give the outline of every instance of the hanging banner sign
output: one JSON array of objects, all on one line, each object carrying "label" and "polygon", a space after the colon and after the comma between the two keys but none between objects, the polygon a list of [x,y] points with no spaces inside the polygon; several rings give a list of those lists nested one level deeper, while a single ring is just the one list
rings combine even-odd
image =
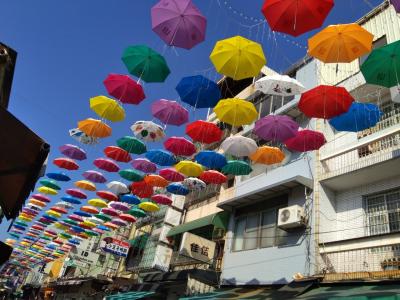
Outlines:
[{"label": "hanging banner sign", "polygon": [[127,257],[129,249],[130,246],[128,242],[123,241],[115,239],[111,237],[106,237],[101,241],[100,246],[101,249],[106,252],[111,253],[115,255],[123,257]]}]

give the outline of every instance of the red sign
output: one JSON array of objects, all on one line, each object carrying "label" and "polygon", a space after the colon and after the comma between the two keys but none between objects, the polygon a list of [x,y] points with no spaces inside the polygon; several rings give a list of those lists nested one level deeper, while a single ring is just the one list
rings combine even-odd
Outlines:
[{"label": "red sign", "polygon": [[100,248],[104,251],[116,255],[124,257],[127,257],[129,249],[130,246],[128,242],[123,241],[109,237],[105,237],[100,244]]}]

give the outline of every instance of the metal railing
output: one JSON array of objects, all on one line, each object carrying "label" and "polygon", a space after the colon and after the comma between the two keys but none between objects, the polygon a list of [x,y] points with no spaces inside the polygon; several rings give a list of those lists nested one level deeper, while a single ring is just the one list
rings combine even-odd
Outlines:
[{"label": "metal railing", "polygon": [[185,201],[185,205],[186,207],[191,206],[198,203],[215,196],[220,193],[221,187],[222,186],[218,185],[211,184],[206,186],[206,188],[200,191],[194,191],[187,195]]},{"label": "metal railing", "polygon": [[394,108],[394,109],[384,114],[381,118],[381,119],[375,126],[359,132],[357,134],[358,139],[360,139],[373,134],[381,131],[387,128],[398,125],[400,124],[400,108]]}]

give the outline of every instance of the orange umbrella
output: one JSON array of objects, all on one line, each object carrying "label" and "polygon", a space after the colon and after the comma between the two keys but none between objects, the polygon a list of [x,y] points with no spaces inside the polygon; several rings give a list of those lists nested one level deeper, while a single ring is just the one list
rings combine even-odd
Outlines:
[{"label": "orange umbrella", "polygon": [[79,130],[80,130],[89,136],[94,137],[102,138],[107,137],[111,135],[112,131],[111,127],[104,123],[100,120],[89,118],[78,122],[78,126]]},{"label": "orange umbrella", "polygon": [[100,211],[96,208],[91,206],[82,206],[80,209],[81,211],[86,212],[90,214],[98,214],[99,212]]},{"label": "orange umbrella", "polygon": [[280,149],[276,147],[263,146],[258,148],[256,152],[249,156],[251,160],[257,163],[263,164],[270,165],[282,162],[285,157],[285,155]]},{"label": "orange umbrella", "polygon": [[115,230],[119,228],[119,226],[114,224],[110,222],[105,222],[107,223],[102,224],[112,230]]},{"label": "orange umbrella", "polygon": [[32,204],[42,207],[45,207],[46,205],[46,203],[32,198],[32,199],[29,200],[29,203]]},{"label": "orange umbrella", "polygon": [[326,63],[348,63],[366,54],[372,50],[373,35],[358,24],[353,23],[349,24],[331,25],[315,35],[308,40],[308,54]]},{"label": "orange umbrella", "polygon": [[96,187],[95,184],[89,181],[85,180],[81,180],[74,183],[76,187],[86,190],[91,191],[96,191]]},{"label": "orange umbrella", "polygon": [[168,181],[166,179],[159,175],[153,174],[149,174],[151,175],[147,175],[144,179],[144,182],[154,187],[165,187],[168,185]]}]

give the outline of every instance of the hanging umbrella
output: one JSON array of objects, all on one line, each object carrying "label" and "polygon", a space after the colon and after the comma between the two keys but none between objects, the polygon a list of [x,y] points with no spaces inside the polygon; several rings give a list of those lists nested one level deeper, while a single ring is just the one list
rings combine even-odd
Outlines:
[{"label": "hanging umbrella", "polygon": [[92,215],[94,214],[98,214],[99,212],[99,211],[96,207],[90,206],[83,206],[79,209],[82,211]]},{"label": "hanging umbrella", "polygon": [[194,191],[200,191],[206,188],[206,183],[200,179],[193,177],[188,177],[183,181],[183,185],[185,185],[189,190]]},{"label": "hanging umbrella", "polygon": [[146,212],[156,212],[160,210],[160,207],[155,203],[148,201],[144,201],[138,205],[138,208],[141,209]]},{"label": "hanging umbrella", "polygon": [[133,181],[137,182],[138,181],[142,181],[144,177],[144,173],[143,173],[140,171],[133,169],[127,169],[119,171],[119,175],[123,178],[129,181]]},{"label": "hanging umbrella", "polygon": [[153,149],[148,151],[145,155],[147,159],[148,159],[152,162],[160,166],[170,166],[175,164],[176,160],[173,155],[169,152],[164,150],[158,149]]},{"label": "hanging umbrella", "polygon": [[65,145],[59,147],[59,149],[61,153],[69,158],[79,160],[83,160],[87,158],[86,153],[84,150],[74,145],[69,144],[65,144]]},{"label": "hanging umbrella", "polygon": [[162,169],[159,171],[159,175],[166,179],[167,181],[174,182],[179,182],[184,180],[185,178],[185,176],[174,169],[172,168],[165,168],[167,169]]},{"label": "hanging umbrella", "polygon": [[64,208],[56,206],[54,206],[50,208],[52,209],[50,210],[57,212],[61,214],[65,214],[69,212]]},{"label": "hanging umbrella", "polygon": [[47,212],[46,210],[46,214],[55,218],[60,218],[61,216],[61,214],[52,210],[48,210]]},{"label": "hanging umbrella", "polygon": [[147,151],[146,146],[143,142],[139,140],[134,137],[128,136],[123,137],[117,140],[117,145],[121,148],[130,153],[138,154],[139,155],[144,153]]},{"label": "hanging umbrella", "polygon": [[150,174],[144,177],[144,182],[145,182],[149,185],[155,187],[165,187],[168,185],[168,181],[163,177],[159,175],[154,174]]},{"label": "hanging umbrella", "polygon": [[224,167],[226,165],[227,161],[224,155],[221,154],[214,151],[207,150],[203,150],[198,153],[195,157],[196,162],[210,169],[220,169]]},{"label": "hanging umbrella", "polygon": [[58,194],[57,190],[54,190],[54,189],[43,186],[42,186],[38,188],[37,191],[44,194],[52,195],[56,195]]},{"label": "hanging umbrella", "polygon": [[111,223],[116,225],[120,227],[124,227],[129,225],[128,224],[127,222],[123,220],[118,217],[117,218],[113,218],[111,222]]},{"label": "hanging umbrella", "polygon": [[164,143],[164,145],[165,149],[169,151],[178,156],[192,156],[195,152],[196,154],[197,150],[194,144],[188,140],[186,138],[173,136],[173,137],[168,138]]},{"label": "hanging umbrella", "polygon": [[97,191],[96,194],[99,197],[108,201],[118,201],[118,196],[112,192],[108,191],[106,191],[100,190],[102,191]]},{"label": "hanging umbrella", "polygon": [[131,205],[136,205],[140,203],[141,202],[139,198],[137,196],[129,194],[128,194],[120,196],[120,201],[126,203],[127,203]]},{"label": "hanging umbrella", "polygon": [[220,100],[217,105],[214,109],[214,111],[218,119],[223,122],[229,124],[233,126],[238,126],[247,125],[252,123],[258,118],[258,113],[253,103],[248,101],[236,98],[231,98],[233,99],[228,99]]},{"label": "hanging umbrella", "polygon": [[131,223],[132,223],[136,222],[136,218],[134,217],[129,214],[120,214],[119,217],[121,220]]},{"label": "hanging umbrella", "polygon": [[153,192],[153,187],[149,185],[145,182],[143,181],[139,181],[141,182],[133,182],[131,185],[131,193],[141,198],[147,198],[152,196],[154,191]]},{"label": "hanging umbrella", "polygon": [[114,216],[114,217],[119,215],[119,213],[116,209],[109,207],[105,208],[104,207],[101,211],[101,213],[109,216]]},{"label": "hanging umbrella", "polygon": [[251,167],[247,162],[239,160],[230,160],[224,167],[222,170],[222,172],[226,174],[238,176],[247,175],[251,173],[252,172],[252,168]]},{"label": "hanging umbrella", "polygon": [[222,139],[223,132],[218,126],[213,123],[200,120],[198,120],[192,123],[191,123],[186,126],[186,134],[194,140],[192,141],[208,144],[218,142]]},{"label": "hanging umbrella", "polygon": [[169,197],[166,195],[160,194],[156,194],[158,195],[153,195],[151,198],[151,200],[159,204],[164,205],[168,205],[168,206],[172,204],[173,202],[173,200]]},{"label": "hanging umbrella", "polygon": [[97,115],[103,119],[106,119],[115,122],[121,121],[125,119],[125,111],[116,100],[114,100],[105,96],[97,96],[90,99],[90,107]]},{"label": "hanging umbrella", "polygon": [[190,161],[180,161],[174,166],[177,171],[187,176],[193,177],[197,177],[200,176],[203,171],[204,171],[202,166],[200,164]]},{"label": "hanging umbrella", "polygon": [[158,125],[151,121],[137,121],[130,127],[134,135],[140,139],[141,139],[145,141],[155,142],[161,140],[165,137],[165,135],[164,131],[161,126]]},{"label": "hanging umbrella", "polygon": [[70,136],[80,143],[88,145],[93,145],[98,143],[98,138],[90,136],[85,133],[78,128],[72,128],[74,129],[70,129],[69,132]]},{"label": "hanging umbrella", "polygon": [[89,205],[96,207],[103,208],[108,206],[107,202],[101,199],[93,198],[95,199],[90,199],[88,202]]},{"label": "hanging umbrella", "polygon": [[60,172],[54,172],[50,173],[47,173],[46,176],[51,179],[58,181],[66,182],[71,180],[71,179],[67,174]]},{"label": "hanging umbrella", "polygon": [[118,172],[119,170],[119,166],[113,161],[109,159],[105,158],[98,158],[94,160],[93,164],[100,169],[104,170],[108,172]]},{"label": "hanging umbrella", "polygon": [[145,158],[137,158],[132,161],[131,164],[133,167],[134,168],[145,173],[155,173],[157,169],[157,165]]},{"label": "hanging umbrella", "polygon": [[119,226],[110,222],[106,222],[105,224],[104,222],[104,226],[105,226],[112,230],[115,230],[119,228]]},{"label": "hanging umbrella", "polygon": [[141,103],[146,97],[142,86],[134,81],[127,75],[113,74],[109,74],[103,83],[107,90],[110,95],[116,98],[121,102],[127,104],[133,104],[137,105]]},{"label": "hanging umbrella", "polygon": [[400,13],[400,0],[390,0],[390,4],[392,4],[394,8],[397,13]]},{"label": "hanging umbrella", "polygon": [[87,197],[86,193],[85,193],[82,191],[78,189],[70,188],[72,189],[67,189],[66,192],[67,194],[80,199],[86,199]]},{"label": "hanging umbrella", "polygon": [[146,212],[141,209],[135,207],[131,209],[127,212],[127,213],[133,216],[138,218],[145,217],[147,215]]},{"label": "hanging umbrella", "polygon": [[256,151],[258,147],[256,143],[253,139],[246,137],[238,135],[239,136],[232,136],[224,140],[224,141],[221,145],[221,149],[223,150],[225,154],[229,154],[237,157],[248,156],[255,152]]},{"label": "hanging umbrella", "polygon": [[181,195],[184,196],[190,193],[190,191],[186,186],[181,183],[179,183],[175,182],[177,183],[172,183],[168,185],[166,189],[169,193],[177,195]]},{"label": "hanging umbrella", "polygon": [[64,169],[71,170],[75,170],[79,169],[79,165],[73,160],[68,158],[57,158],[53,160],[53,164],[54,164],[59,167]]},{"label": "hanging umbrella", "polygon": [[111,127],[104,123],[100,120],[89,118],[78,122],[78,127],[79,129],[90,137],[101,138],[107,137],[111,135],[112,131]]},{"label": "hanging umbrella", "polygon": [[303,93],[298,104],[299,109],[309,118],[316,118],[329,119],[336,116],[341,114],[347,112],[351,105],[354,100],[353,98],[344,87],[343,87],[321,85],[308,91]]},{"label": "hanging umbrella", "polygon": [[[33,204],[37,206],[42,208],[46,206],[46,203],[35,199],[30,199],[29,202],[31,204]],[[36,212],[32,212],[33,216],[34,215],[38,214]],[[29,212],[30,210],[25,209],[25,212]]]},{"label": "hanging umbrella", "polygon": [[105,222],[111,221],[112,218],[109,216],[105,214],[102,213],[94,215],[94,217],[97,217],[95,218],[100,219],[104,221]]},{"label": "hanging umbrella", "polygon": [[269,95],[273,95],[285,97],[297,95],[302,93],[305,91],[305,87],[297,80],[286,75],[275,74],[273,75],[265,76],[256,81],[255,85],[255,89],[260,91],[265,94]]},{"label": "hanging umbrella", "polygon": [[296,136],[285,141],[285,144],[288,149],[294,151],[303,152],[317,150],[323,146],[326,142],[325,138],[323,134],[319,132],[305,129],[298,132]]},{"label": "hanging umbrella", "polygon": [[132,158],[129,153],[125,150],[119,147],[113,146],[109,146],[104,149],[104,151],[105,155],[109,158],[113,159],[119,162],[129,162],[133,159]]},{"label": "hanging umbrella", "polygon": [[232,78],[235,80],[239,80],[258,76],[262,67],[267,63],[261,45],[255,42],[240,36],[236,36],[228,39],[218,41],[215,46],[210,56],[210,58],[218,73],[219,73]]},{"label": "hanging umbrella", "polygon": [[216,83],[201,75],[195,75],[182,78],[176,87],[176,91],[177,91],[181,100],[195,108],[207,108],[214,107],[218,102],[221,98],[221,94],[220,89]]},{"label": "hanging umbrella", "polygon": [[113,193],[118,194],[124,194],[129,192],[129,190],[127,186],[123,183],[116,181],[112,181],[106,184],[107,188],[111,190]]},{"label": "hanging umbrella", "polygon": [[57,182],[53,180],[43,179],[38,182],[44,186],[57,190],[59,190],[62,188],[56,183]]},{"label": "hanging umbrella", "polygon": [[370,84],[374,84],[389,88],[399,85],[400,67],[400,41],[396,41],[385,46],[377,49],[373,50],[361,67],[361,71],[365,78],[366,82]]},{"label": "hanging umbrella", "polygon": [[264,140],[277,142],[275,141],[283,142],[288,139],[296,135],[298,130],[299,126],[291,117],[284,115],[269,115],[264,117],[256,122],[253,131],[258,137]]},{"label": "hanging umbrella", "polygon": [[61,197],[61,201],[62,200],[69,203],[73,204],[77,204],[77,205],[81,204],[81,201],[79,199],[72,196],[63,196],[65,197]]},{"label": "hanging umbrella", "polygon": [[107,182],[107,180],[102,173],[99,172],[94,170],[88,170],[83,173],[83,177],[88,180],[95,183],[103,183]]},{"label": "hanging umbrella", "polygon": [[188,110],[183,107],[175,101],[172,101],[164,99],[160,99],[160,100],[153,102],[151,107],[151,111],[153,116],[158,119],[165,124],[173,125],[178,126],[182,125],[188,122],[189,118],[189,114]]},{"label": "hanging umbrella", "polygon": [[296,37],[302,34],[322,26],[325,19],[335,4],[333,0],[274,0],[266,0],[262,8],[262,12],[267,20],[268,23],[272,30],[289,34]]},{"label": "hanging umbrella", "polygon": [[152,49],[146,46],[142,45],[135,46],[130,46],[125,49],[122,58],[122,60],[130,73],[138,77],[146,82],[164,82],[170,73],[167,63],[164,58],[158,53]]},{"label": "hanging umbrella", "polygon": [[208,171],[204,171],[199,178],[203,181],[208,184],[222,184],[226,182],[227,180],[227,176],[217,171],[213,170],[206,170]]},{"label": "hanging umbrella", "polygon": [[280,149],[276,147],[263,146],[258,148],[256,152],[249,156],[249,157],[253,162],[263,164],[270,165],[279,163],[283,161],[285,157],[285,155]]},{"label": "hanging umbrella", "polygon": [[96,189],[96,185],[93,183],[89,181],[85,180],[81,180],[74,183],[76,187],[86,190],[91,191],[95,191]]},{"label": "hanging umbrella", "polygon": [[115,202],[113,201],[109,203],[109,206],[114,209],[121,211],[126,211],[130,209],[130,205],[126,203],[120,202]]},{"label": "hanging umbrella", "polygon": [[329,121],[330,125],[334,127],[338,131],[347,131],[356,132],[361,131],[367,129],[376,125],[382,115],[382,113],[377,105],[369,103],[360,103],[354,102],[351,106],[349,110],[345,113],[333,118]]},{"label": "hanging umbrella", "polygon": [[60,201],[56,203],[55,206],[61,207],[66,209],[70,209],[74,208],[74,205],[68,202]]}]

